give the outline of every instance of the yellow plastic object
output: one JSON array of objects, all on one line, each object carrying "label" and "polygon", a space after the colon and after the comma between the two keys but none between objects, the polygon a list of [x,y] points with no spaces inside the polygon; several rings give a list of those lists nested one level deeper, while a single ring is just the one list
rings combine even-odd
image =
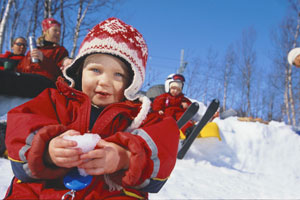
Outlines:
[{"label": "yellow plastic object", "polygon": [[203,128],[200,132],[200,133],[197,137],[197,138],[212,137],[217,137],[221,142],[221,139],[218,126],[215,122],[208,122]]},{"label": "yellow plastic object", "polygon": [[182,131],[181,129],[180,132],[180,139],[182,140],[186,139],[186,137]]},{"label": "yellow plastic object", "polygon": [[3,155],[7,158],[8,157],[8,153],[6,149]]}]

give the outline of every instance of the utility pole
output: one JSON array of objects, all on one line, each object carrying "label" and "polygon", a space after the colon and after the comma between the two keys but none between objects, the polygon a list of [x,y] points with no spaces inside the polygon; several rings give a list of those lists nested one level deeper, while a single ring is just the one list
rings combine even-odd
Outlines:
[{"label": "utility pole", "polygon": [[184,61],[184,49],[181,50],[181,51],[180,66],[178,70],[177,71],[178,74],[183,74],[184,71],[188,63]]}]

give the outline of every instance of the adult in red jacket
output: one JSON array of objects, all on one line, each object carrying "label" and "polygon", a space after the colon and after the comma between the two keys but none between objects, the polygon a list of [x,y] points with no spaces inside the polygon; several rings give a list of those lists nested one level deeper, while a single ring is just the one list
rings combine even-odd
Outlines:
[{"label": "adult in red jacket", "polygon": [[24,58],[27,47],[27,42],[25,38],[21,37],[18,37],[14,39],[11,46],[12,51],[7,51],[3,54],[0,54],[0,70],[3,70],[14,71],[19,62]]},{"label": "adult in red jacket", "polygon": [[[62,160],[78,154],[77,149],[69,149],[67,154],[61,154],[63,146],[70,145],[70,141],[66,141],[62,137],[73,130],[81,134],[89,132],[99,134],[103,140],[97,143],[97,148],[86,154],[81,155],[79,159],[85,159],[99,151],[105,153],[102,155],[105,159],[110,157],[111,149],[117,149],[118,154],[114,163],[119,170],[107,169],[112,171],[102,174],[95,171],[86,164],[96,164],[97,159],[90,159],[85,163],[80,162],[82,167],[91,170],[87,173],[93,176],[91,183],[84,188],[74,192],[74,199],[137,199],[148,198],[148,192],[158,192],[169,177],[175,165],[179,138],[170,135],[178,134],[178,128],[173,117],[148,121],[148,113],[150,109],[150,100],[138,93],[143,83],[148,52],[146,44],[141,34],[134,28],[115,18],[109,18],[93,28],[84,39],[78,54],[72,64],[64,70],[65,77],[70,81],[70,85],[66,84],[61,77],[57,82],[57,89],[46,89],[36,98],[12,110],[8,114],[6,142],[9,156],[15,176],[12,183],[7,192],[5,199],[61,199],[63,195],[73,193],[63,185],[63,178],[75,167],[61,167],[55,163],[64,164]],[[109,83],[127,79],[129,73],[128,86],[123,88],[123,96],[115,96],[123,100],[103,106],[100,102],[108,103],[112,96],[109,91]],[[119,71],[112,73],[107,73],[123,63],[130,72]],[[95,90],[87,90],[87,85],[100,76]],[[114,66],[109,62],[98,64],[102,58],[114,60]],[[104,165],[111,163],[110,159],[104,161]],[[53,153],[62,157],[53,157]],[[113,80],[105,77],[114,76]],[[53,151],[55,145],[60,146]],[[106,149],[105,144],[111,144]],[[90,78],[85,78],[88,73]],[[77,156],[75,162],[79,162]]]},{"label": "adult in red jacket", "polygon": [[[51,80],[55,82],[58,76],[62,75],[62,71],[63,67],[67,65],[71,61],[68,57],[68,51],[64,47],[59,45],[61,30],[61,24],[53,18],[48,18],[43,20],[42,25],[43,32],[42,36],[38,40],[37,44],[38,48],[28,52],[24,59],[20,62],[17,68],[18,72],[38,74],[46,77]],[[39,60],[40,61],[35,63],[31,61],[31,57]]]}]

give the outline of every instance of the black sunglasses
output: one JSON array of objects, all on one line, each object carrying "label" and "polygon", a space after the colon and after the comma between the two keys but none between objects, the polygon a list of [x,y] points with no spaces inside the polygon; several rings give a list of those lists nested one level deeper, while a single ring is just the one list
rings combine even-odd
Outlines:
[{"label": "black sunglasses", "polygon": [[23,43],[14,43],[18,46],[22,46],[27,47],[27,44]]}]

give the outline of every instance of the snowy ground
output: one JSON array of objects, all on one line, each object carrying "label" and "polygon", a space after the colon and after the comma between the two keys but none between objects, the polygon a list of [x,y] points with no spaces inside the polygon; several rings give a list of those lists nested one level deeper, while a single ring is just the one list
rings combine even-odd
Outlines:
[{"label": "snowy ground", "polygon": [[[174,170],[170,178],[161,191],[157,194],[150,194],[150,199],[300,199],[300,136],[293,132],[290,127],[282,123],[272,121],[269,125],[262,124],[257,122],[239,122],[235,116],[224,120],[214,119],[219,126],[221,132],[222,142],[212,138],[202,139],[197,139],[183,160],[178,160]],[[3,197],[12,177],[9,161],[5,159],[0,159],[0,198]]]}]

